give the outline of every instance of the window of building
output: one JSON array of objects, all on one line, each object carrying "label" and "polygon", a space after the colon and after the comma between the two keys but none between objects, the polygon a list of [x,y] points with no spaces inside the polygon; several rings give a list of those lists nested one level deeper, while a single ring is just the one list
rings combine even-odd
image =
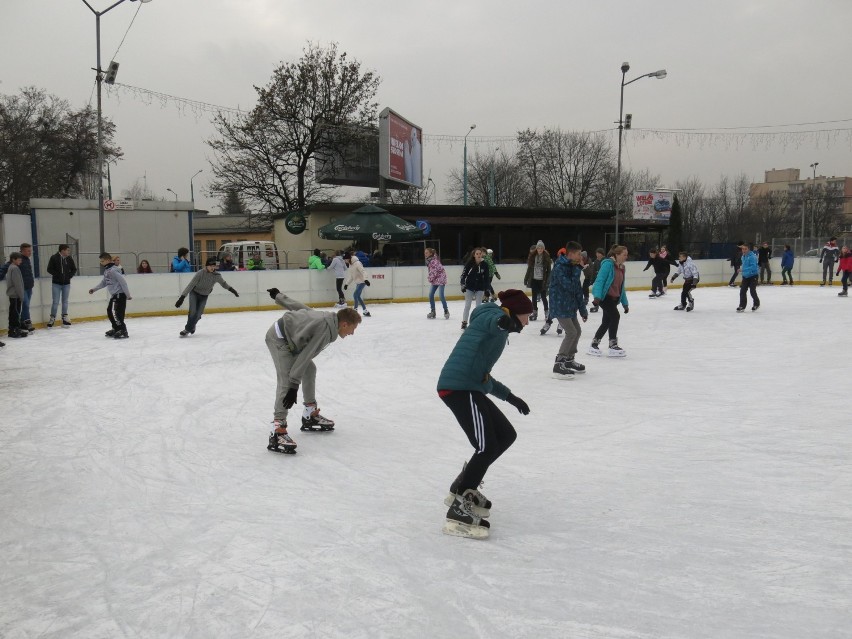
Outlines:
[{"label": "window of building", "polygon": [[215,239],[211,240],[206,240],[206,251],[208,255],[215,255],[217,251],[217,243]]}]

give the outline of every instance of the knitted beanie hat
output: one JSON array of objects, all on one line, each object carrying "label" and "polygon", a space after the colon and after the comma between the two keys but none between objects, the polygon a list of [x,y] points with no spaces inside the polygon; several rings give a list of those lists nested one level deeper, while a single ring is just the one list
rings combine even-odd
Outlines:
[{"label": "knitted beanie hat", "polygon": [[516,289],[511,289],[497,293],[501,306],[506,308],[514,315],[532,314],[533,309],[532,304],[528,297],[521,291]]}]

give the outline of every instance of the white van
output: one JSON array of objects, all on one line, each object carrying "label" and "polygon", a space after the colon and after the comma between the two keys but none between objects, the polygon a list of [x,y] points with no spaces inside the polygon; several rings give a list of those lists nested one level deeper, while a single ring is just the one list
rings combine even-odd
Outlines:
[{"label": "white van", "polygon": [[[275,243],[270,241],[255,240],[251,241],[233,242],[224,244],[218,249],[217,259],[220,263],[226,254],[230,254],[237,269],[244,270],[276,270],[280,268],[280,253]],[[258,268],[258,259],[260,264]]]}]

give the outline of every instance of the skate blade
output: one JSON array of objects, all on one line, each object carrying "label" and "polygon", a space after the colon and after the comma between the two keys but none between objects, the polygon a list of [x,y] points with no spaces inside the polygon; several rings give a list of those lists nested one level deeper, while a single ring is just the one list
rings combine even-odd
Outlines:
[{"label": "skate blade", "polygon": [[[472,508],[473,512],[476,516],[480,518],[485,519],[490,517],[490,509],[485,508],[473,505]],[[453,505],[455,498],[454,494],[450,493],[444,500],[444,504],[449,507]]]},{"label": "skate blade", "polygon": [[299,429],[303,432],[334,432],[334,426],[326,427],[314,426],[310,426],[304,425]]},{"label": "skate blade", "polygon": [[607,357],[614,358],[622,358],[626,357],[626,353],[618,354],[612,354],[608,353],[607,356]]},{"label": "skate blade", "polygon": [[489,535],[489,530],[481,526],[476,526],[448,520],[443,524],[442,532],[448,535],[476,539],[486,539]]},{"label": "skate blade", "polygon": [[598,349],[598,350],[589,349],[587,352],[589,355],[597,357],[602,357],[603,353]]},{"label": "skate blade", "polygon": [[284,454],[297,454],[296,447],[280,448],[276,448],[268,445],[267,449],[273,452]]},{"label": "skate blade", "polygon": [[552,377],[555,379],[559,380],[568,381],[572,380],[575,378],[575,374],[571,374],[565,375],[557,373],[552,373]]}]

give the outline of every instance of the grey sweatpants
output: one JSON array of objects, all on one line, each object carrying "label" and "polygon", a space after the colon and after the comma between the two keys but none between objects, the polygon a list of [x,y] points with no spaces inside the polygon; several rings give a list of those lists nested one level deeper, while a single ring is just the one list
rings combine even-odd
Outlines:
[{"label": "grey sweatpants", "polygon": [[578,343],[582,332],[580,322],[576,316],[572,318],[568,317],[556,319],[564,331],[564,336],[559,351],[559,355],[567,356],[569,360],[574,358],[578,350]]},{"label": "grey sweatpants", "polygon": [[[286,342],[278,337],[275,330],[275,324],[267,332],[265,341],[273,360],[277,376],[276,397],[273,411],[275,420],[286,421],[288,411],[283,405],[284,398],[290,387],[290,371],[297,357],[289,350]],[[314,363],[310,362],[301,381],[301,389],[304,404],[316,403],[315,395],[316,367]]]}]

